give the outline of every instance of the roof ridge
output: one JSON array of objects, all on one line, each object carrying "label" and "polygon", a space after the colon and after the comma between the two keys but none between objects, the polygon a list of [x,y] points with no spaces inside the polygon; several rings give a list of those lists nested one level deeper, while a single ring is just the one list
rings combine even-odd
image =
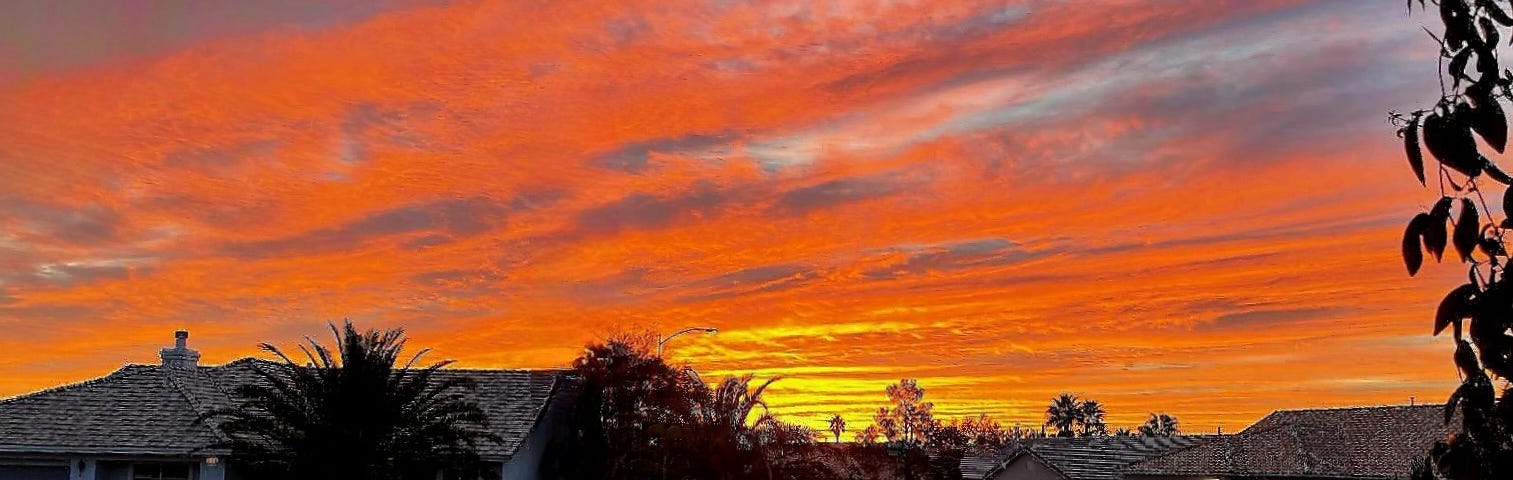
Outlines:
[{"label": "roof ridge", "polygon": [[[536,373],[559,373],[571,371],[573,369],[566,367],[524,368],[457,368],[449,366],[444,366],[439,371],[462,372],[513,372]],[[206,365],[201,367],[210,368],[220,368],[242,364],[255,364],[260,363],[277,364],[282,362],[250,356],[246,356],[235,360],[218,365]],[[423,366],[414,366],[411,370],[418,370],[427,368]],[[394,370],[401,370],[397,366]]]},{"label": "roof ridge", "polygon": [[24,393],[9,397],[4,398],[0,398],[0,405],[10,404],[18,401],[42,395],[66,391],[78,388],[89,386],[100,383],[119,374],[124,374],[129,369],[144,367],[147,365],[127,364],[105,375],[77,382],[51,387],[45,389]]},{"label": "roof ridge", "polygon": [[1286,425],[1286,432],[1293,442],[1296,456],[1301,464],[1299,467],[1305,473],[1309,474],[1316,473],[1314,464],[1318,461],[1310,451],[1305,447],[1303,439],[1299,432],[1299,425],[1295,423],[1290,423]]},{"label": "roof ridge", "polygon": [[1378,405],[1370,406],[1344,406],[1328,407],[1306,408],[1287,408],[1274,410],[1272,414],[1283,412],[1333,411],[1360,410],[1379,410],[1403,408],[1429,408],[1434,407],[1443,408],[1445,404],[1425,403],[1416,403],[1414,404]]},{"label": "roof ridge", "polygon": [[[160,367],[159,369],[166,383],[170,385],[173,390],[183,397],[196,414],[197,419],[207,415],[210,411],[197,396],[187,390],[176,374],[198,375],[202,373],[198,368],[188,369],[179,369],[168,367]],[[204,424],[214,437],[223,442],[229,440],[216,425]],[[224,395],[225,393],[215,381],[209,381],[210,386]],[[202,424],[197,420],[195,424]]]}]

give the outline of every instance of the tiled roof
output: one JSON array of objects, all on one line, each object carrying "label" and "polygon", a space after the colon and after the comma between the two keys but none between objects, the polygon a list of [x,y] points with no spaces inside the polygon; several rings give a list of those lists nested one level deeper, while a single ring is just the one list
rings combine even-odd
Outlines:
[{"label": "tiled roof", "polygon": [[[105,377],[0,401],[0,453],[55,453],[187,456],[222,453],[203,449],[220,438],[215,429],[194,423],[202,412],[234,404],[228,393],[237,386],[258,381],[256,365],[270,362],[248,358],[217,366],[202,366],[190,369],[131,364]],[[488,460],[505,460],[514,454],[533,429],[552,396],[558,392],[560,371],[442,369],[441,378],[461,376],[472,378],[478,387],[469,395],[484,410],[492,430],[504,440],[503,444],[484,443],[481,454]]]},{"label": "tiled roof", "polygon": [[1411,463],[1426,455],[1433,443],[1446,437],[1451,429],[1444,422],[1443,405],[1421,405],[1276,411],[1235,435],[1133,464],[1126,471],[1131,475],[1187,475],[1280,476],[1310,478],[1406,478],[1410,473]]},{"label": "tiled roof", "polygon": [[1007,454],[976,454],[972,455],[966,455],[959,461],[959,468],[963,479],[982,479],[989,473],[999,467],[1007,457]]},{"label": "tiled roof", "polygon": [[193,424],[199,414],[182,394],[170,383],[169,377],[156,366],[128,365],[105,377],[0,401],[0,453],[67,453],[163,455],[184,456],[214,442],[217,438],[208,427]]},{"label": "tiled roof", "polygon": [[1174,450],[1189,447],[1215,437],[1210,435],[1198,436],[1149,437],[1141,436],[1107,436],[1097,437],[1036,439],[1004,456],[965,456],[961,463],[962,478],[975,479],[988,478],[1019,457],[1027,455],[1032,456],[1071,480],[1120,480],[1121,468],[1131,463]]}]

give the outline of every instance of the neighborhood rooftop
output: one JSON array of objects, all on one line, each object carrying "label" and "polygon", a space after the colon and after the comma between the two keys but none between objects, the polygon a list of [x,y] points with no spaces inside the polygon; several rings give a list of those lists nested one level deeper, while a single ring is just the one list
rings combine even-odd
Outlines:
[{"label": "neighborhood rooftop", "polygon": [[1365,480],[1407,478],[1414,462],[1423,459],[1435,441],[1444,439],[1459,421],[1456,417],[1446,424],[1443,405],[1416,405],[1284,410],[1276,411],[1236,434],[1163,437],[1098,437],[1029,439],[1015,448],[993,455],[965,456],[959,465],[964,479],[1020,480],[1025,479],[1094,480],[1198,480],[1232,478]]},{"label": "neighborhood rooftop", "polygon": [[968,479],[989,478],[1025,456],[1031,457],[1058,473],[1060,477],[1078,480],[1119,480],[1120,469],[1132,462],[1199,443],[1212,436],[1182,436],[1162,437],[1140,436],[1099,436],[1075,438],[1047,438],[1030,440],[1020,448],[1012,450],[1005,455],[969,456],[963,458],[960,466],[963,477]]},{"label": "neighborhood rooftop", "polygon": [[[175,347],[162,349],[160,365],[127,365],[104,377],[0,400],[0,454],[11,453],[74,455],[130,455],[176,457],[221,455],[225,453],[206,448],[220,439],[216,430],[196,419],[209,410],[232,405],[229,393],[239,386],[259,381],[255,369],[273,365],[265,360],[245,358],[217,366],[196,365],[199,355],[184,344],[188,334],[180,331]],[[473,380],[477,387],[466,394],[483,409],[491,430],[503,440],[503,444],[485,443],[480,450],[486,460],[505,461],[515,454],[541,417],[563,378],[561,371],[442,369],[438,373],[439,378],[466,377]]]},{"label": "neighborhood rooftop", "polygon": [[1129,478],[1188,476],[1219,477],[1325,478],[1405,478],[1411,473],[1411,465],[1426,455],[1434,441],[1444,439],[1452,430],[1445,422],[1443,405],[1419,405],[1291,410],[1276,411],[1239,433],[1132,464],[1127,470]]}]

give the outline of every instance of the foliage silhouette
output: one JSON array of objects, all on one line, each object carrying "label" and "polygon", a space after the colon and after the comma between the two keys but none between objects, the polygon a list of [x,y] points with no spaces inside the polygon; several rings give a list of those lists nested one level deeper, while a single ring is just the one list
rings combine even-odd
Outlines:
[{"label": "foliage silhouette", "polygon": [[[1428,467],[1415,468],[1415,478],[1513,478],[1513,398],[1507,385],[1499,396],[1491,378],[1513,379],[1513,286],[1510,282],[1505,234],[1513,224],[1505,215],[1513,211],[1513,178],[1482,151],[1504,152],[1507,140],[1507,120],[1500,101],[1510,97],[1513,72],[1499,67],[1498,50],[1503,36],[1513,25],[1506,0],[1418,0],[1420,10],[1436,8],[1442,29],[1440,35],[1425,29],[1439,46],[1440,97],[1431,108],[1391,115],[1415,178],[1427,188],[1425,148],[1436,163],[1434,170],[1439,198],[1428,211],[1411,217],[1401,242],[1403,260],[1410,277],[1419,273],[1427,253],[1440,262],[1449,236],[1460,261],[1468,265],[1467,282],[1449,292],[1436,309],[1433,332],[1437,336],[1450,326],[1455,346],[1453,357],[1463,382],[1447,400],[1445,421],[1450,424],[1458,413],[1462,419],[1460,431],[1433,446]],[[1494,221],[1483,192],[1500,186],[1502,190],[1503,221]],[[1454,233],[1447,236],[1447,223]],[[1451,209],[1459,210],[1452,220]]]},{"label": "foliage silhouette", "polygon": [[237,387],[231,394],[239,405],[210,411],[199,419],[216,426],[228,439],[212,448],[230,448],[233,458],[260,478],[319,479],[336,478],[371,479],[434,478],[439,470],[477,477],[481,467],[478,450],[483,443],[501,441],[487,430],[486,418],[477,405],[465,399],[464,390],[474,387],[465,377],[438,378],[437,372],[451,362],[437,362],[421,368],[414,367],[428,351],[422,349],[401,366],[398,362],[405,345],[403,329],[358,331],[349,321],[340,329],[330,325],[336,343],[334,351],[311,339],[299,347],[309,362],[301,365],[271,344],[262,344],[261,349],[278,357],[281,362],[251,365],[258,381]]},{"label": "foliage silhouette", "polygon": [[1076,437],[1075,427],[1083,422],[1084,413],[1081,407],[1081,403],[1075,394],[1067,393],[1062,393],[1053,398],[1046,412],[1046,419],[1047,425],[1055,429],[1057,437]]},{"label": "foliage silhouette", "polygon": [[1061,437],[1094,436],[1105,436],[1109,434],[1105,420],[1106,413],[1102,403],[1092,399],[1079,399],[1077,395],[1070,393],[1062,393],[1052,399],[1046,411],[1046,425],[1056,430],[1056,436]]},{"label": "foliage silhouette", "polygon": [[925,390],[920,387],[915,379],[905,378],[896,383],[888,386],[885,390],[892,405],[888,413],[900,430],[899,440],[918,444],[925,441],[924,433],[935,425],[935,421],[933,417],[933,403],[924,401]]},{"label": "foliage silhouette", "polygon": [[1176,418],[1163,412],[1164,413],[1151,413],[1145,422],[1136,429],[1141,436],[1175,436],[1180,434],[1179,423]]},{"label": "foliage silhouette", "polygon": [[839,414],[834,414],[829,420],[828,430],[834,435],[835,442],[839,443],[841,440],[841,435],[846,431],[846,423],[843,417]]},{"label": "foliage silhouette", "polygon": [[757,383],[752,375],[726,377],[712,390],[687,368],[674,368],[652,353],[654,342],[649,335],[623,335],[589,346],[574,363],[574,373],[581,385],[573,411],[570,441],[574,457],[562,477],[577,479],[730,479],[829,478],[816,445],[817,432],[810,428],[781,421],[767,411],[764,393],[779,378],[773,378]]},{"label": "foliage silhouette", "polygon": [[1081,416],[1081,434],[1084,436],[1107,436],[1108,432],[1105,420],[1106,413],[1102,404],[1096,400],[1090,399],[1086,399],[1080,404]]}]

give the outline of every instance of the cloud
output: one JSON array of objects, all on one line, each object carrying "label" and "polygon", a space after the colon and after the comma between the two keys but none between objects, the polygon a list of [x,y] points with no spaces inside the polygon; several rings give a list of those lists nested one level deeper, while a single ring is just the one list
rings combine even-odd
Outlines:
[{"label": "cloud", "polygon": [[503,202],[484,197],[474,197],[435,201],[393,208],[365,215],[355,220],[332,228],[320,229],[289,237],[230,245],[227,250],[234,256],[251,258],[354,249],[369,241],[414,233],[433,232],[429,235],[405,241],[405,246],[415,248],[444,244],[443,233],[449,239],[464,238],[483,234],[504,224],[509,213],[518,207],[519,203]]},{"label": "cloud", "polygon": [[679,222],[690,221],[700,216],[711,214],[729,200],[728,193],[719,190],[712,186],[705,185],[683,194],[667,197],[641,192],[632,193],[612,202],[587,209],[577,216],[577,225],[584,231],[594,233],[614,233],[627,230],[647,230],[665,228]]},{"label": "cloud", "polygon": [[852,203],[884,198],[904,193],[911,185],[918,185],[918,181],[895,173],[836,179],[790,190],[781,194],[771,209],[770,214],[785,216],[801,216],[816,210],[825,210]]},{"label": "cloud", "polygon": [[645,173],[651,165],[651,154],[703,155],[712,150],[724,151],[718,148],[741,139],[741,135],[727,132],[710,134],[704,133],[689,134],[674,138],[666,138],[635,142],[595,156],[590,159],[591,164],[602,168],[636,174]]},{"label": "cloud", "polygon": [[0,199],[0,223],[14,222],[21,231],[32,236],[39,236],[73,245],[98,246],[118,241],[122,233],[124,218],[118,210],[110,206],[95,203],[76,206],[48,202],[44,199],[13,199]]}]

